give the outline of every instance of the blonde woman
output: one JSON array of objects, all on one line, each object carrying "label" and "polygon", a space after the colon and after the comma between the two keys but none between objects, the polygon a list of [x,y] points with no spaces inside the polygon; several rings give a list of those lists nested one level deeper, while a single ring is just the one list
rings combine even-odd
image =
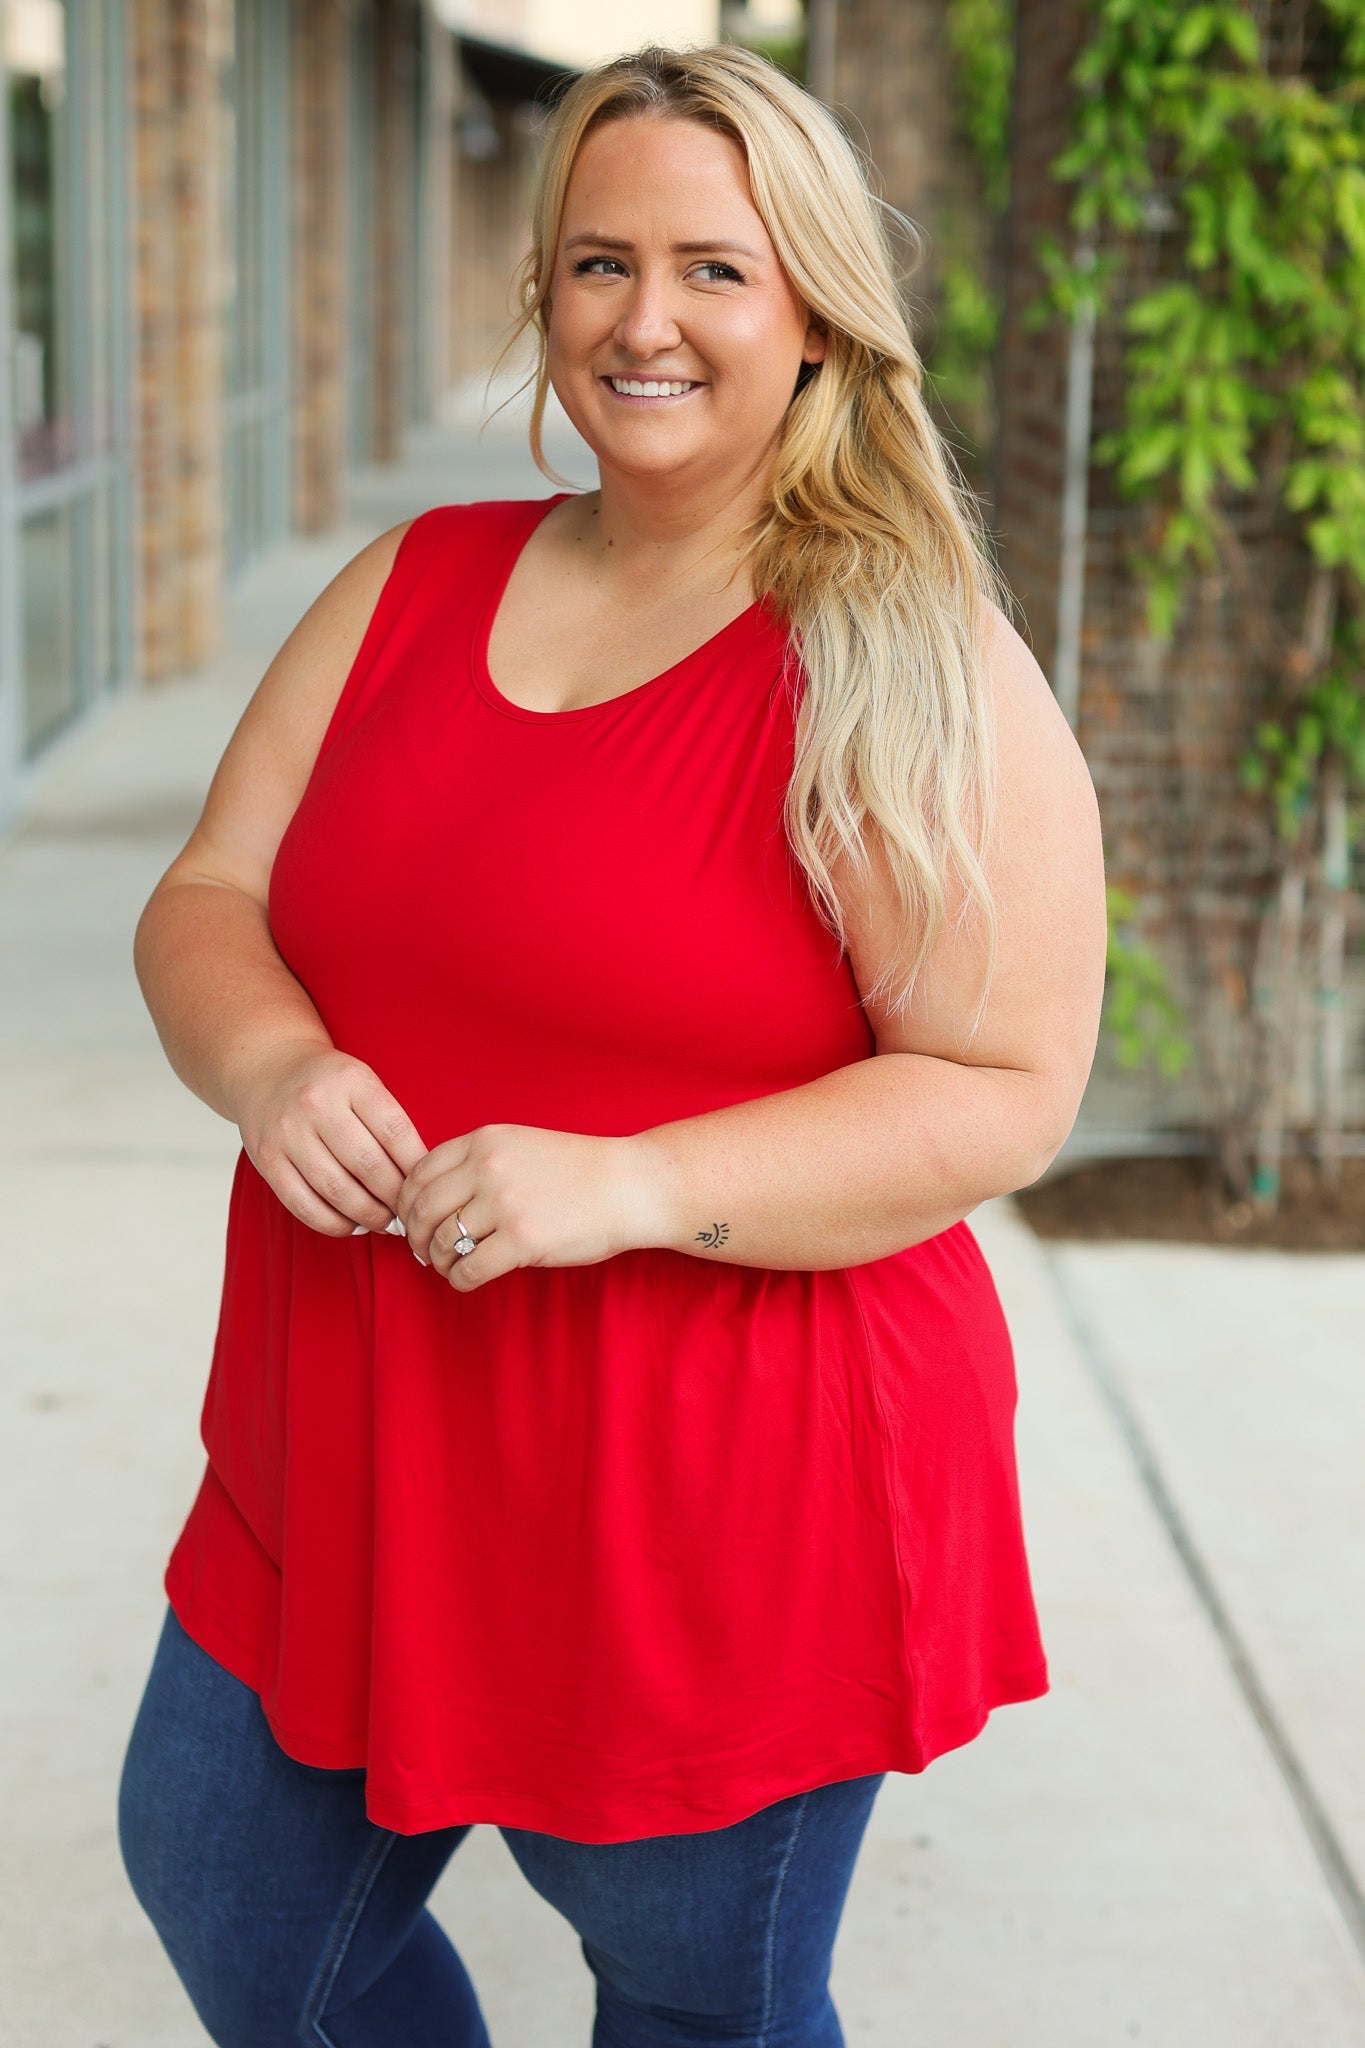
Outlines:
[{"label": "blonde woman", "polygon": [[232,736],[197,827],[143,913],[136,964],[170,1062],[189,1087],[240,1128],[222,1305],[202,1423],[208,1468],[165,1575],[170,1605],[123,1771],[119,1827],[129,1876],[216,2043],[485,2044],[475,1988],[424,1900],[471,1825],[497,1824],[530,1883],[574,1925],[596,1980],[600,2048],[711,2042],[827,2048],[843,2039],[826,1981],[840,1912],[877,1787],[974,1738],[993,1708],[1048,1689],[1016,1497],[1010,1337],[967,1214],[1039,1176],[1072,1126],[1096,1046],[1105,950],[1102,850],[1092,783],[1044,678],[1004,614],[971,507],[926,411],[875,203],[835,121],[761,58],[726,47],[638,53],[579,78],[556,110],[541,168],[520,318],[540,345],[536,422],[549,384],[600,462],[599,491],[434,509],[366,547],[289,636]]}]

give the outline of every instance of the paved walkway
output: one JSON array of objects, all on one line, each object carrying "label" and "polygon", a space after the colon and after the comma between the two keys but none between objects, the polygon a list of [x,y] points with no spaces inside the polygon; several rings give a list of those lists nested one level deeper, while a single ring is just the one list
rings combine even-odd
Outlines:
[{"label": "paved walkway", "polygon": [[[1014,1331],[1021,1391],[1018,1436],[1027,1531],[1055,1688],[1046,1700],[1001,1710],[980,1739],[916,1777],[888,1777],[856,1873],[835,1959],[834,1988],[849,2043],[876,2048],[1353,2048],[1365,2040],[1365,1656],[1358,1618],[1365,1613],[1365,1259],[1152,1246],[1040,1248],[1006,1200],[973,1216]],[[0,1844],[0,2040],[9,2048],[191,2048],[205,2038],[126,1886],[116,1852],[113,1807],[119,1761],[161,1616],[160,1571],[202,1469],[196,1429],[216,1312],[234,1131],[183,1089],[167,1067],[132,977],[130,937],[143,901],[192,826],[213,765],[265,662],[317,588],[374,530],[441,499],[548,492],[505,427],[478,448],[460,423],[422,436],[407,464],[357,484],[346,529],[317,542],[292,542],[238,587],[229,648],[209,675],[125,699],[57,764],[24,828],[0,848],[0,1110],[5,1426],[0,1441],[0,1512],[4,1516],[3,1840]],[[522,1881],[495,1828],[474,1829],[435,1897],[479,1987],[497,2048],[566,2048],[589,2041],[592,1985],[572,1931]]]}]

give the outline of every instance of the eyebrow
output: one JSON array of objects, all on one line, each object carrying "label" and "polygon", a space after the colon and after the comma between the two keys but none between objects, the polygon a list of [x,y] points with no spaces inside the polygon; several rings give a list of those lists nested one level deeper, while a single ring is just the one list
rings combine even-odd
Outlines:
[{"label": "eyebrow", "polygon": [[[742,244],[716,240],[708,241],[676,242],[670,245],[673,253],[688,254],[723,253],[737,253],[756,261],[761,260],[758,252]],[[587,245],[633,253],[636,245],[627,240],[594,233],[580,233],[568,239],[564,245],[566,249]]]}]

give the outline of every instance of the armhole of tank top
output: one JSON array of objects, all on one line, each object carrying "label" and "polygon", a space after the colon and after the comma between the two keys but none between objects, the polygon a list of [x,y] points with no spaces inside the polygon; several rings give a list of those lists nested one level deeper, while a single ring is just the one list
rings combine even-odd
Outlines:
[{"label": "armhole of tank top", "polygon": [[427,543],[433,521],[454,508],[436,506],[416,515],[401,538],[350,668],[343,683],[314,758],[314,769],[343,729],[382,644],[418,582],[428,553]]}]

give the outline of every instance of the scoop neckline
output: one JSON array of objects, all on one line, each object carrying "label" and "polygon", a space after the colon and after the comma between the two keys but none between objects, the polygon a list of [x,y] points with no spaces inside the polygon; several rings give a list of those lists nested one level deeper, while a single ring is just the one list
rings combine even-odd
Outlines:
[{"label": "scoop neckline", "polygon": [[577,494],[563,491],[543,501],[529,501],[537,511],[529,526],[518,525],[499,570],[489,583],[470,643],[470,672],[475,688],[490,707],[517,721],[549,726],[582,720],[603,714],[658,691],[762,611],[762,600],[758,598],[695,648],[655,676],[600,702],[550,711],[537,710],[514,703],[503,694],[490,673],[488,654],[494,620],[517,563],[535,531],[556,506]]}]

